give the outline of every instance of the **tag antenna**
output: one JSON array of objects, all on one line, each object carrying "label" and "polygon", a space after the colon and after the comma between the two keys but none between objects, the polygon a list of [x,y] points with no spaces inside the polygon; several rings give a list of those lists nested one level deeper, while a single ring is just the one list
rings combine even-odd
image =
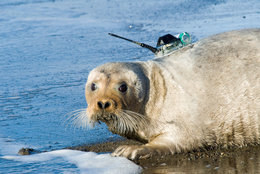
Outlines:
[{"label": "tag antenna", "polygon": [[130,39],[125,38],[112,33],[108,33],[109,35],[115,37],[128,41],[136,44],[144,48],[148,49],[154,53],[156,53],[158,51],[157,48],[151,46],[146,44],[135,41],[134,41]]}]

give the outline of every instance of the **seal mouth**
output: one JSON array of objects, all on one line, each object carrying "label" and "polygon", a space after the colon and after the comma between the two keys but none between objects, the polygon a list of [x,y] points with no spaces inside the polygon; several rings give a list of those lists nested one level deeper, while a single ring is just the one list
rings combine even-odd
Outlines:
[{"label": "seal mouth", "polygon": [[[108,127],[111,132],[119,134],[118,129],[118,125],[116,123],[120,121],[118,118],[121,117],[114,113],[111,113],[103,111],[104,112],[97,113],[99,114],[92,115],[91,120],[91,121],[93,124],[97,123],[101,124],[101,122],[105,123]],[[122,131],[119,132],[122,133]]]},{"label": "seal mouth", "polygon": [[93,123],[97,122],[98,123],[104,122],[107,125],[109,130],[113,133],[115,133],[123,136],[133,134],[139,131],[140,130],[144,130],[145,128],[150,126],[150,121],[146,116],[132,111],[126,110],[119,110],[115,112],[117,113],[112,113],[104,111],[95,114],[91,116],[91,122]]},{"label": "seal mouth", "polygon": [[104,111],[102,112],[97,114],[91,117],[93,119],[90,119],[94,122],[98,122],[100,125],[100,122],[108,123],[112,121],[112,120],[116,118],[112,118],[117,116],[114,115],[116,114],[109,113]]}]

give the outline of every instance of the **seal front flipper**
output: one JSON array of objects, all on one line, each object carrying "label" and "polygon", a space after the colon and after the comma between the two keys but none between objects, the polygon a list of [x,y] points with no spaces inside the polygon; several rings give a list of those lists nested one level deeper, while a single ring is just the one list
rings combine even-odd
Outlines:
[{"label": "seal front flipper", "polygon": [[168,135],[161,135],[157,137],[152,141],[144,145],[129,145],[119,146],[111,155],[115,157],[116,157],[120,156],[125,157],[136,162],[137,161],[141,159],[146,159],[156,157],[156,158],[160,157],[162,158],[167,155],[172,155],[175,153],[180,151],[176,145],[179,143],[169,142],[169,138]]},{"label": "seal front flipper", "polygon": [[153,157],[162,157],[166,155],[170,155],[173,154],[167,147],[167,145],[163,146],[159,145],[158,146],[150,145],[149,143],[147,144],[138,146],[136,145],[131,145],[119,146],[111,155],[115,157],[119,157],[120,156],[125,157],[136,162],[137,161],[141,159],[147,159]]},{"label": "seal front flipper", "polygon": [[[131,145],[119,146],[112,154],[112,156],[118,157],[119,156],[125,157],[136,162],[141,159],[146,159],[155,157],[156,158],[162,158],[165,156],[170,155],[174,155],[175,153],[186,152],[190,150],[200,148],[198,147],[203,147],[206,143],[203,139],[203,132],[199,131],[200,130],[184,129],[180,129],[180,127],[172,125],[171,130],[171,131],[166,132],[162,132],[153,138],[151,138],[149,142],[147,144],[136,146],[138,145]],[[196,135],[192,134],[192,132],[194,132],[196,131]]]}]

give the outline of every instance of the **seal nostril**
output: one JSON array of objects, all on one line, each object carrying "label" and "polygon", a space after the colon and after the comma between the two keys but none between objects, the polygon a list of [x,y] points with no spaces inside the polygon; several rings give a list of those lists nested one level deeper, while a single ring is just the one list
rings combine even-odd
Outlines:
[{"label": "seal nostril", "polygon": [[103,103],[99,101],[100,102],[97,102],[98,107],[101,109],[103,109]]},{"label": "seal nostril", "polygon": [[104,103],[100,101],[98,102],[97,103],[97,104],[100,110],[101,109],[106,109],[111,106],[111,103],[110,102],[106,102]]},{"label": "seal nostril", "polygon": [[104,109],[108,108],[111,104],[110,102],[106,102],[104,106]]}]

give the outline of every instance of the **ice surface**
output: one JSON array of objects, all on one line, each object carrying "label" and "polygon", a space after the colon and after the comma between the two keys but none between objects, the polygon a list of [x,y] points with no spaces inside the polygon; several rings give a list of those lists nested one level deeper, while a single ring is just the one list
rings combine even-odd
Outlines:
[{"label": "ice surface", "polygon": [[[92,152],[85,152],[74,150],[65,149],[61,150],[56,150],[49,152],[45,152],[31,155],[27,155],[21,156],[16,153],[23,147],[25,147],[25,145],[14,142],[14,140],[6,138],[0,138],[0,164],[5,162],[5,163],[13,161],[14,162],[20,162],[20,165],[26,167],[22,170],[17,170],[24,173],[28,173],[36,171],[45,173],[46,171],[50,170],[51,173],[55,171],[66,173],[75,172],[90,174],[113,174],[117,173],[124,174],[131,174],[139,173],[143,170],[141,167],[130,161],[125,158],[119,157],[111,157],[110,153],[104,154],[99,154]],[[0,168],[4,170],[0,173],[14,173],[3,169],[5,164]],[[46,165],[50,165],[54,168],[50,169],[46,169]],[[56,165],[61,167],[59,169],[55,169]],[[29,165],[34,169],[27,169]],[[68,169],[68,163],[71,164]]]},{"label": "ice surface", "polygon": [[84,152],[73,150],[57,150],[55,151],[42,153],[28,156],[4,156],[2,157],[3,159],[19,161],[25,163],[40,163],[46,161],[50,161],[55,164],[57,158],[63,158],[64,160],[76,165],[80,171],[80,173],[94,174],[114,174],[118,173],[123,174],[132,174],[139,173],[142,171],[141,167],[130,161],[125,158],[119,157],[111,157],[110,154],[97,154],[93,152]]},{"label": "ice surface", "polygon": [[13,155],[17,154],[17,152],[22,148],[26,146],[24,144],[20,144],[9,138],[0,138],[0,155]]},{"label": "ice surface", "polygon": [[[135,0],[131,1],[109,0],[90,1],[80,0],[0,0],[0,156],[14,155],[20,147],[33,147],[42,151],[49,151],[69,146],[111,140],[119,137],[109,132],[104,124],[89,130],[82,129],[66,128],[66,114],[76,110],[87,108],[84,96],[84,89],[87,77],[91,69],[103,63],[114,61],[139,61],[151,59],[155,56],[149,51],[128,42],[111,37],[107,33],[112,32],[128,38],[155,46],[158,38],[163,35],[169,33],[174,35],[186,31],[190,33],[194,41],[222,32],[239,29],[260,27],[260,0],[179,0],[169,1],[165,0],[159,1],[155,0],[143,1]],[[33,165],[22,162],[0,158],[0,173],[51,173],[78,172],[76,163],[68,163],[59,157],[55,163],[50,162],[55,158],[40,163],[35,161]],[[99,155],[95,154],[96,159]]]}]

